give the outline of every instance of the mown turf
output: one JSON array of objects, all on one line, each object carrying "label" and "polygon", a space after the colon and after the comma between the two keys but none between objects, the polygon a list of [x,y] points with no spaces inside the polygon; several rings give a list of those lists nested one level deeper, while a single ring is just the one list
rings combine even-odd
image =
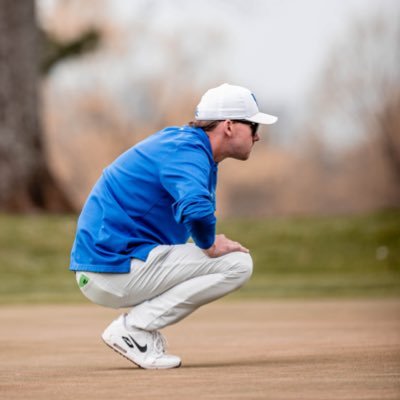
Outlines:
[{"label": "mown turf", "polygon": [[[255,220],[233,220],[220,222],[218,231],[242,243],[251,250],[254,261],[254,275],[246,286],[231,296],[239,298],[252,297],[279,298],[400,296],[400,210],[355,217],[291,218]],[[22,216],[0,215],[0,303],[29,302],[69,302],[86,301],[78,290],[72,273],[68,271],[69,254],[75,232],[76,216]]]}]

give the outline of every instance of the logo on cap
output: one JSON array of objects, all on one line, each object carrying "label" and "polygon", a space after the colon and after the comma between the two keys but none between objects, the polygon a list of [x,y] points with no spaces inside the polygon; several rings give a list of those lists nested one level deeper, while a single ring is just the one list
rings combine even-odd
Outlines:
[{"label": "logo on cap", "polygon": [[258,103],[254,94],[252,92],[251,95],[255,102],[258,108]]}]

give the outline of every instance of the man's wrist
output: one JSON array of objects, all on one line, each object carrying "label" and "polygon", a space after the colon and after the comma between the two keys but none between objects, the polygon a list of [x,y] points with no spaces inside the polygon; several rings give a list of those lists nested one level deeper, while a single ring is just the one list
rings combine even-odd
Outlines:
[{"label": "man's wrist", "polygon": [[203,250],[206,254],[210,256],[214,254],[215,248],[216,247],[215,244],[215,242],[212,246],[207,249],[203,249]]}]

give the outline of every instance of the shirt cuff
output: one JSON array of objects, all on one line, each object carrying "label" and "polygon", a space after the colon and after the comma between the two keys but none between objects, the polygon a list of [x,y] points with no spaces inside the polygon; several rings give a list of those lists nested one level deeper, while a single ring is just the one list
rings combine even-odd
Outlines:
[{"label": "shirt cuff", "polygon": [[201,219],[193,220],[184,224],[189,231],[193,240],[198,247],[202,249],[207,249],[211,247],[214,243],[215,239],[216,227],[216,220],[215,215],[211,214]]}]

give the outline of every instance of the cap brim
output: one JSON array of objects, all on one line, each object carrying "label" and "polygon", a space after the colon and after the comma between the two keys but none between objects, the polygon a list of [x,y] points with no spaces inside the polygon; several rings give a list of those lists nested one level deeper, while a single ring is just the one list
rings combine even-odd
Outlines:
[{"label": "cap brim", "polygon": [[278,121],[278,117],[271,115],[259,112],[251,117],[245,119],[249,121],[261,124],[273,124]]}]

